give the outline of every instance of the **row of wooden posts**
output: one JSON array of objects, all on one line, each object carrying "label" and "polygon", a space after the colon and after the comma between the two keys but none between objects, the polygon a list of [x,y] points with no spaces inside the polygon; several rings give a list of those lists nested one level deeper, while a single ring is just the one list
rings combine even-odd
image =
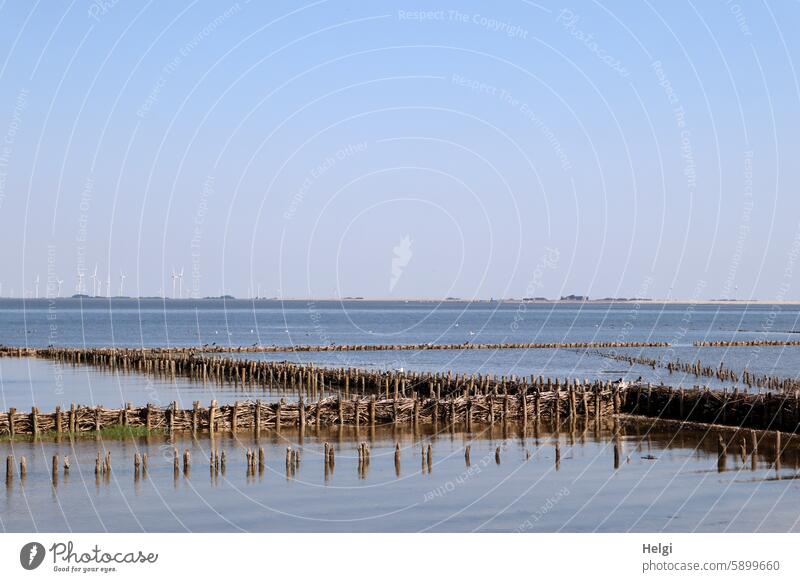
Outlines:
[{"label": "row of wooden posts", "polygon": [[595,355],[606,358],[624,362],[630,365],[636,364],[649,367],[653,369],[659,368],[666,369],[670,374],[681,372],[699,377],[716,378],[721,381],[734,382],[739,382],[739,374],[721,363],[717,366],[704,365],[700,360],[689,362],[678,360],[667,360],[640,355],[613,352],[603,352],[597,351]]},{"label": "row of wooden posts", "polygon": [[[211,344],[204,344],[200,346],[179,346],[167,348],[143,348],[136,351],[154,354],[168,353],[174,356],[207,353],[283,353],[316,352],[371,351],[413,351],[436,350],[494,350],[517,349],[606,348],[667,347],[671,343],[658,341],[609,341],[605,342],[468,342],[453,344],[420,343],[406,344],[359,344],[289,345],[268,345],[230,346]],[[0,346],[0,350],[17,353],[14,355],[36,355],[38,348]],[[108,350],[117,351],[127,348],[108,348]],[[107,349],[97,348],[102,351]]]},{"label": "row of wooden posts", "polygon": [[207,408],[194,401],[192,409],[180,409],[176,401],[166,408],[151,405],[135,408],[130,404],[121,408],[91,407],[72,404],[67,411],[57,407],[54,412],[44,413],[33,407],[29,413],[10,408],[7,412],[0,412],[0,436],[91,433],[114,427],[141,428],[164,431],[169,434],[182,431],[218,433],[248,430],[259,433],[267,429],[280,430],[285,427],[334,426],[338,425],[367,426],[410,423],[467,423],[521,422],[527,424],[529,420],[552,419],[556,421],[563,416],[600,418],[621,410],[627,391],[610,384],[569,385],[566,389],[534,390],[530,393],[510,394],[464,395],[428,398],[419,396],[388,398],[332,395],[318,401],[306,402],[302,396],[296,401],[246,401],[220,405],[213,399]]},{"label": "row of wooden posts", "polygon": [[441,398],[459,394],[466,395],[510,394],[529,392],[535,389],[547,391],[572,385],[589,384],[589,380],[571,379],[553,379],[536,376],[522,377],[517,375],[465,374],[446,372],[381,371],[350,367],[334,368],[288,362],[212,356],[180,351],[176,353],[163,350],[55,348],[29,349],[21,351],[0,348],[0,355],[17,355],[50,359],[61,365],[89,365],[118,373],[140,373],[166,378],[184,377],[190,380],[247,387],[278,388],[306,394],[312,399],[322,399],[326,393],[342,394],[346,399],[355,394],[383,395],[386,399],[414,395]]},{"label": "row of wooden posts", "polygon": [[593,353],[598,356],[624,362],[630,365],[636,364],[646,366],[654,369],[659,368],[666,369],[670,373],[681,372],[700,377],[709,377],[716,378],[721,381],[734,383],[741,381],[743,385],[776,392],[786,393],[800,390],[800,379],[773,376],[766,374],[755,374],[746,368],[742,371],[741,375],[727,367],[722,363],[716,366],[707,365],[698,360],[691,362],[687,362],[679,360],[670,361],[639,355],[597,351]]},{"label": "row of wooden posts", "polygon": [[314,402],[306,402],[302,396],[296,401],[265,402],[260,400],[220,405],[213,399],[209,407],[201,407],[197,400],[191,409],[179,409],[176,401],[166,408],[157,406],[110,408],[72,405],[67,412],[41,413],[36,407],[26,414],[12,409],[0,415],[0,434],[9,436],[97,432],[108,427],[142,427],[148,430],[159,430],[172,434],[182,431],[217,433],[224,432],[252,431],[258,434],[267,429],[279,431],[284,427],[385,425],[446,423],[471,425],[516,422],[526,425],[530,422],[545,419],[559,424],[562,418],[601,418],[624,413],[654,418],[796,433],[800,427],[800,400],[797,393],[776,395],[769,393],[755,394],[731,390],[716,391],[698,387],[688,389],[642,384],[627,385],[592,383],[510,394],[462,395],[439,398],[411,397],[384,398],[331,396]]},{"label": "row of wooden posts", "polygon": [[697,347],[742,347],[765,346],[769,347],[786,346],[800,346],[800,340],[734,340],[730,341],[718,340],[714,341],[702,340],[693,341],[693,345]]},{"label": "row of wooden posts", "polygon": [[[720,472],[726,471],[728,454],[740,457],[743,467],[749,456],[752,470],[756,470],[759,451],[759,438],[754,430],[738,431],[727,439],[717,433],[717,467]],[[247,477],[264,474],[266,463],[264,447],[249,448],[244,449]],[[191,471],[191,452],[186,448],[181,456],[178,448],[173,448],[172,463],[175,480],[181,475],[188,478]],[[356,445],[359,479],[365,479],[371,460],[371,447],[366,441]],[[102,479],[108,481],[112,471],[110,450],[104,454],[97,452],[95,463],[95,475],[98,482]],[[215,449],[209,453],[209,467],[212,478],[226,473],[226,451]],[[133,458],[133,476],[136,481],[147,476],[149,468],[148,454],[136,452]],[[300,451],[287,445],[285,461],[287,478],[292,478],[300,465]],[[63,466],[59,455],[53,455],[51,476],[54,484],[58,483],[59,473],[62,466],[64,478],[69,476],[71,465],[69,456],[63,456]],[[335,464],[334,447],[325,441],[323,451],[324,476],[326,483],[333,472]],[[780,431],[773,435],[774,447],[770,461],[778,473],[781,469],[781,455],[784,450]],[[421,474],[431,473],[433,469],[432,450],[431,443],[421,444]],[[613,467],[619,469],[623,457],[621,436],[616,423],[613,433]],[[15,457],[9,454],[6,459],[6,484],[10,486],[15,476]],[[402,449],[398,441],[394,450],[394,467],[397,478],[401,475],[401,465]],[[556,437],[553,444],[555,468],[560,469],[561,456],[560,439]],[[19,479],[24,482],[28,472],[27,458],[23,455],[19,460]],[[471,443],[464,447],[464,460],[467,468],[471,467]],[[501,464],[502,446],[496,446],[494,453],[495,464]],[[526,460],[530,458],[530,451],[526,448]]]},{"label": "row of wooden posts", "polygon": [[798,392],[754,394],[737,391],[715,391],[697,388],[688,390],[637,383],[626,385],[598,381],[491,375],[362,370],[358,368],[327,368],[284,362],[223,358],[181,353],[176,356],[167,351],[58,348],[44,348],[26,354],[74,365],[90,365],[113,370],[186,377],[203,380],[210,378],[225,382],[290,388],[300,394],[297,401],[262,402],[258,400],[219,406],[214,400],[207,409],[195,402],[192,409],[178,409],[178,405],[111,408],[71,405],[69,409],[44,414],[34,407],[30,413],[10,409],[0,414],[0,435],[82,433],[113,426],[141,427],[168,431],[224,431],[278,429],[284,426],[307,426],[450,422],[483,423],[514,421],[526,423],[531,419],[579,416],[598,418],[623,412],[655,417],[796,432],[800,423]]}]

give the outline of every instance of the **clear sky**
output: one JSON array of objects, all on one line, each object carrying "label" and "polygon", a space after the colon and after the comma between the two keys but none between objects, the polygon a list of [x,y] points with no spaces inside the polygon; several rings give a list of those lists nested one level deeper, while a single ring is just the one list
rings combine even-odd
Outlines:
[{"label": "clear sky", "polygon": [[172,269],[183,270],[183,296],[214,295],[308,297],[556,297],[569,294],[630,297],[799,299],[800,275],[800,80],[800,3],[796,2],[484,2],[133,2],[125,0],[45,2],[0,0],[0,295],[27,296],[53,294],[60,279],[64,295],[92,288],[95,265],[101,294],[118,293],[123,271],[125,295],[173,295]]}]

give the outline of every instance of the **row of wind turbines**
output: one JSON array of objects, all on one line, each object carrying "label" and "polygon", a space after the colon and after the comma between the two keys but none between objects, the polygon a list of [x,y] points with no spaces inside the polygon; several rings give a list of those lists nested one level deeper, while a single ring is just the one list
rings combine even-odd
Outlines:
[{"label": "row of wind turbines", "polygon": [[[98,275],[98,267],[96,264],[94,270],[89,277],[92,282],[92,297],[103,297],[102,286],[103,288],[103,281]],[[84,282],[85,274],[82,270],[77,273],[78,279],[76,290],[78,294],[85,294]],[[119,280],[119,296],[123,296],[124,286],[124,281],[127,276],[121,270]],[[109,273],[106,280],[106,293],[105,297],[111,297],[111,277]],[[63,281],[59,281],[58,292],[57,297],[60,297],[61,285]],[[37,297],[38,299],[38,290]],[[37,279],[38,282],[38,274]]]},{"label": "row of wind turbines", "polygon": [[[103,292],[103,282],[102,278],[98,276],[98,267],[96,264],[94,270],[89,277],[92,283],[92,297],[104,297]],[[86,275],[83,271],[79,271],[77,275],[76,294],[86,294],[84,283]],[[40,298],[40,277],[37,273],[34,282],[33,296],[36,300]],[[55,297],[60,299],[62,291],[64,280],[57,277],[54,282],[56,285],[56,292]],[[127,275],[121,271],[119,277],[119,296],[123,296],[124,290],[124,283]],[[109,275],[105,280],[106,290],[105,297],[111,297],[111,276]],[[0,296],[1,292],[2,287],[0,287]],[[181,278],[183,272],[181,270]]]},{"label": "row of wind turbines", "polygon": [[[104,281],[98,274],[98,268],[96,264],[93,271],[88,277],[91,281],[91,295],[88,294],[85,285],[86,273],[80,269],[77,274],[76,293],[80,295],[86,295],[97,298],[103,297],[110,298],[111,294],[112,282],[110,274]],[[177,271],[173,268],[170,276],[172,283],[172,299],[184,298],[183,287],[184,267]],[[40,296],[40,277],[38,273],[35,278],[33,292],[27,291],[23,294],[39,300]],[[124,297],[124,285],[127,275],[120,270],[118,297]],[[56,285],[55,299],[61,297],[64,280],[57,278],[53,281]],[[259,282],[255,298],[261,298],[261,286]],[[2,296],[2,286],[0,282],[0,296]],[[105,283],[105,296],[102,292]]]}]

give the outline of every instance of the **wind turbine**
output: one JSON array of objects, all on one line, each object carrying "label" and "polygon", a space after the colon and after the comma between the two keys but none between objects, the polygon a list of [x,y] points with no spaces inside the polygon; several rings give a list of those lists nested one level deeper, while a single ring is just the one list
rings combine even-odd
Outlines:
[{"label": "wind turbine", "polygon": [[89,277],[92,279],[93,287],[93,291],[92,295],[93,297],[97,296],[97,266],[96,264],[93,274]]},{"label": "wind turbine", "polygon": [[126,276],[121,270],[120,275],[120,280],[119,295],[123,297],[123,289],[124,281],[126,277]]},{"label": "wind turbine", "polygon": [[60,296],[62,285],[64,281],[62,280],[58,279],[56,280],[57,284],[57,298],[60,298]]},{"label": "wind turbine", "polygon": [[106,290],[107,296],[107,297],[111,298],[111,279],[110,272],[107,277],[106,286],[107,292]]},{"label": "wind turbine", "polygon": [[184,274],[184,269],[182,266],[180,273],[178,274],[179,294],[179,298],[183,298],[182,291],[182,281]]},{"label": "wind turbine", "polygon": [[38,299],[39,297],[39,288],[40,278],[38,274],[36,275],[35,284],[35,298]]},{"label": "wind turbine", "polygon": [[171,276],[172,282],[172,292],[173,290],[172,298],[175,299],[176,297],[176,284],[178,277],[176,273],[174,268],[173,267]]},{"label": "wind turbine", "polygon": [[84,287],[83,282],[85,274],[81,271],[79,271],[78,276],[78,288],[77,290],[78,294],[83,294]]}]

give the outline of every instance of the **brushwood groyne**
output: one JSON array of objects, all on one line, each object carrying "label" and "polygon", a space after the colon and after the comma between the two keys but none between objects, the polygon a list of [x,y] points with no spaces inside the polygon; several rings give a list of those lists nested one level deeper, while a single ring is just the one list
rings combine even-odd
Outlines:
[{"label": "brushwood groyne", "polygon": [[113,371],[188,378],[198,381],[287,389],[297,393],[296,399],[275,402],[249,401],[219,406],[214,400],[206,407],[195,401],[191,409],[180,409],[175,401],[167,407],[126,405],[119,408],[90,407],[73,404],[67,408],[43,413],[38,410],[0,412],[0,435],[90,432],[113,426],[141,427],[171,431],[225,431],[279,429],[284,426],[364,425],[404,423],[459,423],[530,422],[543,419],[558,423],[580,418],[598,419],[622,413],[655,418],[797,433],[800,422],[800,400],[797,393],[783,394],[715,391],[704,388],[683,389],[670,386],[571,379],[553,379],[534,376],[377,371],[354,368],[325,368],[288,362],[239,359],[186,352],[158,350],[52,348],[0,348],[0,355],[47,358],[65,365],[89,365]]}]

